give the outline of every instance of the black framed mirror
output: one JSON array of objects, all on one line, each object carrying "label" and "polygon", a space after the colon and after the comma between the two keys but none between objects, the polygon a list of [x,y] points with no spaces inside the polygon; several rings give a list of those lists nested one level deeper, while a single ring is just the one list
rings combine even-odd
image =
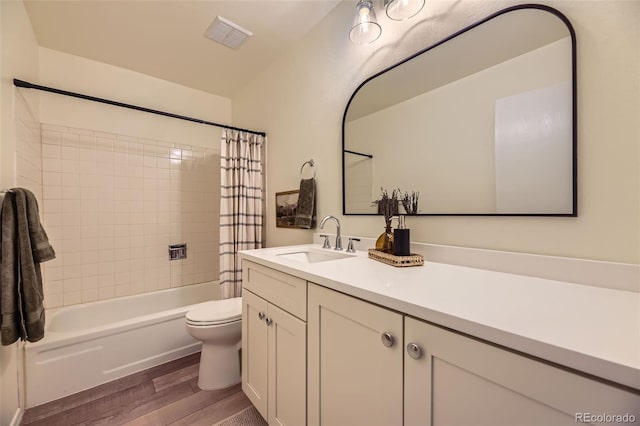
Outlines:
[{"label": "black framed mirror", "polygon": [[577,216],[577,179],[576,46],[575,33],[568,19],[557,10],[544,5],[528,4],[503,9],[365,80],[355,91],[347,103],[342,123],[343,165],[343,215],[377,215],[376,201],[382,188],[419,193],[418,215],[549,216]]}]

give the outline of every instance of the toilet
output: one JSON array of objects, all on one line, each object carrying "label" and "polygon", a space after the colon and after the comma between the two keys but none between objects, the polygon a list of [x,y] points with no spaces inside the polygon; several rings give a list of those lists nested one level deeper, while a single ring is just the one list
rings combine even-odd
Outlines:
[{"label": "toilet", "polygon": [[202,341],[202,348],[200,360],[198,386],[204,390],[211,390],[222,389],[236,384],[241,381],[240,370],[241,325],[242,307],[242,297],[206,302],[198,305],[186,314],[186,330],[196,339]]}]

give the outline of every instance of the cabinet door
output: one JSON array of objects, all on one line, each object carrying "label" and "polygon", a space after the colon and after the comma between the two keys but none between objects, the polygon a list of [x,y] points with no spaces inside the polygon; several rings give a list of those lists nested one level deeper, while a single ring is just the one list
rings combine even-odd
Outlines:
[{"label": "cabinet door", "polygon": [[301,426],[306,424],[306,324],[302,321],[272,304],[269,304],[268,311],[269,326],[268,345],[269,372],[268,377],[269,388],[268,409],[268,423],[272,426],[278,425]]},{"label": "cabinet door", "polygon": [[[402,315],[313,284],[309,284],[308,317],[308,425],[341,426],[389,426],[402,425],[403,417],[402,399],[403,387],[403,362]],[[382,341],[383,333],[389,333],[395,340],[389,348]]]},{"label": "cabinet door", "polygon": [[421,348],[422,352],[417,360],[409,356],[409,349],[405,353],[405,426],[438,426],[474,425],[507,426],[527,425],[538,426],[574,425],[582,422],[578,416],[590,413],[595,414],[624,415],[628,413],[639,419],[640,397],[629,392],[513,352],[407,317],[405,321],[405,341],[408,345],[414,344]]},{"label": "cabinet door", "polygon": [[242,297],[243,301],[242,328],[242,388],[244,392],[265,419],[267,418],[268,372],[268,328],[265,321],[269,304],[263,299],[244,289]]}]

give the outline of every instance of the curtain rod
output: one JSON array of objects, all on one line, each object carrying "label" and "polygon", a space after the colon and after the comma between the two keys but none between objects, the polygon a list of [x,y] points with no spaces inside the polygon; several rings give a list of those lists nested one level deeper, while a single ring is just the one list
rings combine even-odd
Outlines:
[{"label": "curtain rod", "polygon": [[23,88],[34,89],[73,97],[111,105],[164,116],[184,120],[223,128],[233,130],[242,131],[263,136],[266,136],[266,133],[257,131],[230,126],[208,121],[162,111],[147,108],[110,100],[91,96],[72,92],[34,84],[18,79],[13,80],[14,86]]},{"label": "curtain rod", "polygon": [[373,155],[369,154],[362,153],[349,150],[344,150],[344,152],[356,155],[363,156],[369,158],[373,158]]}]

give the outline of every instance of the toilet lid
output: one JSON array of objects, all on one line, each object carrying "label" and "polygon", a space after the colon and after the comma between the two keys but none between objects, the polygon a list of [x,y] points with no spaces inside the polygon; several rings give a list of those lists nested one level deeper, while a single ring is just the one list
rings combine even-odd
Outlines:
[{"label": "toilet lid", "polygon": [[208,324],[225,323],[241,319],[242,311],[242,298],[240,297],[207,302],[200,304],[195,308],[189,311],[186,315],[187,322],[195,323],[204,323]]}]

